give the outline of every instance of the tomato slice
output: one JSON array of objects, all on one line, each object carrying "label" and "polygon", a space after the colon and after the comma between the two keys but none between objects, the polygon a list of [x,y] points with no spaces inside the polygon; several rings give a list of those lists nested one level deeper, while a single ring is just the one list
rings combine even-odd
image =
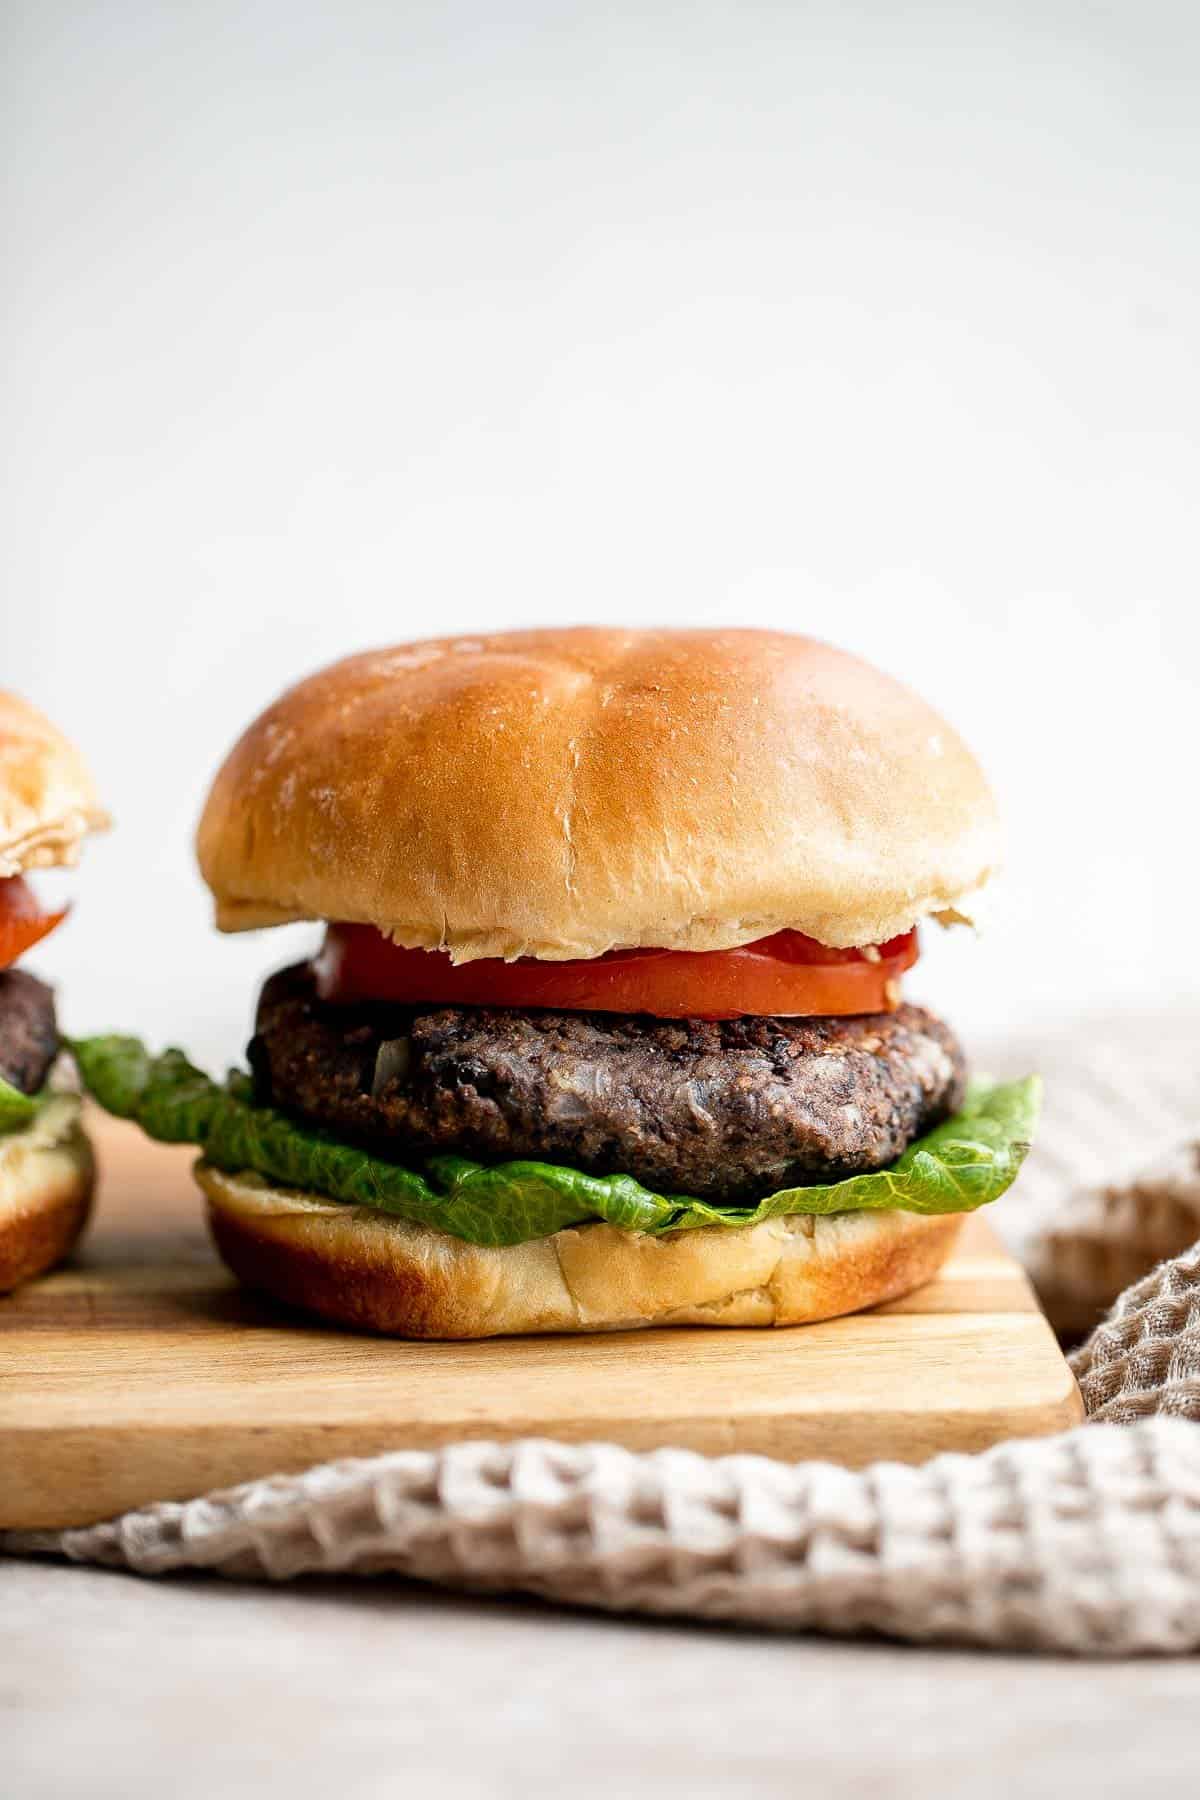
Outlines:
[{"label": "tomato slice", "polygon": [[640,1013],[664,1017],[808,1016],[860,1014],[895,1010],[899,1003],[899,976],[918,959],[916,929],[877,947],[874,955],[859,949],[834,949],[794,931],[783,931],[740,948],[714,952],[680,952],[650,949],[614,951],[593,959],[562,961],[480,959],[456,967],[445,952],[398,948],[370,925],[333,923],[314,965],[318,994],[329,1003],[438,1004]]},{"label": "tomato slice", "polygon": [[46,936],[61,922],[69,908],[51,912],[44,909],[24,877],[15,876],[0,879],[0,969],[8,968],[31,946]]}]

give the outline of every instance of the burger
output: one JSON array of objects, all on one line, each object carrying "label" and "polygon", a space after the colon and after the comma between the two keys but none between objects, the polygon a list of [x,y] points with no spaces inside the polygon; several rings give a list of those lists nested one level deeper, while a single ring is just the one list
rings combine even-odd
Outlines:
[{"label": "burger", "polygon": [[349,657],[289,690],[249,727],[218,773],[198,828],[198,860],[222,930],[237,932],[308,920],[326,927],[313,958],[272,974],[261,991],[247,1069],[215,1083],[176,1050],[152,1057],[135,1038],[91,1039],[77,1047],[85,1080],[102,1103],[159,1137],[194,1143],[215,1244],[235,1275],[268,1294],[342,1324],[411,1337],[450,1338],[673,1325],[792,1325],[891,1300],[931,1278],[950,1250],[964,1215],[1010,1185],[1030,1140],[1037,1084],[967,1084],[963,1048],[943,1020],[901,998],[922,921],[968,922],[997,862],[996,808],[980,768],[953,730],[909,690],[850,656],[806,637],[766,632],[573,629],[437,639]]},{"label": "burger", "polygon": [[47,719],[17,696],[0,691],[0,1292],[7,1292],[52,1266],[70,1251],[86,1223],[94,1183],[93,1153],[80,1125],[80,1097],[58,1078],[59,1039],[52,989],[16,963],[63,920],[66,911],[45,905],[26,878],[30,871],[75,863],[83,837],[107,824],[88,773],[74,747]]}]

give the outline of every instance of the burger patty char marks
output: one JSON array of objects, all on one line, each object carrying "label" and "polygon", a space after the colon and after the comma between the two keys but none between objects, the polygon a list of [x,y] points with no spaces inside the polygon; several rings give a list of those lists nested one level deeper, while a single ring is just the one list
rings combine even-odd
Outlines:
[{"label": "burger patty char marks", "polygon": [[40,1091],[59,1047],[53,993],[49,986],[23,970],[12,969],[0,972],[0,1077],[26,1095]]},{"label": "burger patty char marks", "polygon": [[786,1186],[837,1179],[890,1164],[911,1141],[955,1110],[964,1092],[964,1057],[951,1030],[928,1011],[906,1004],[894,1013],[840,1018],[745,1018],[708,1022],[607,1014],[462,1008],[334,1007],[317,1000],[310,968],[302,963],[271,976],[262,991],[250,1054],[261,1098],[348,1141],[400,1160],[450,1152],[489,1161],[532,1159],[561,1163],[597,1174],[628,1173],[653,1190],[731,1203],[748,1202]]}]

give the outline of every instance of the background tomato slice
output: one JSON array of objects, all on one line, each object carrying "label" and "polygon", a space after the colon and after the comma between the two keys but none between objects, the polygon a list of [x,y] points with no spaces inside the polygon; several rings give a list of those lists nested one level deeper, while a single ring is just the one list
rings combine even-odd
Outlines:
[{"label": "background tomato slice", "polygon": [[0,880],[0,970],[11,966],[25,950],[49,934],[67,914],[68,908],[50,912],[43,908],[29,884],[20,875]]},{"label": "background tomato slice", "polygon": [[374,1001],[402,1004],[437,1004],[646,1013],[661,1017],[810,1016],[859,1014],[894,1010],[899,1003],[899,976],[918,959],[916,929],[877,947],[874,956],[859,949],[835,950],[797,932],[782,932],[737,949],[716,952],[616,951],[598,958],[563,962],[484,959],[454,967],[447,953],[399,948],[368,925],[331,923],[314,966],[319,997],[337,1005]]}]

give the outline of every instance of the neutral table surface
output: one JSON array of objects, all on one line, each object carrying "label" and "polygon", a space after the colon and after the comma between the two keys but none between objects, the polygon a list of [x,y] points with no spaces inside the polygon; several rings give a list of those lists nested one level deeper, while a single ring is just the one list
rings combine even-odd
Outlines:
[{"label": "neutral table surface", "polygon": [[686,1796],[942,1797],[959,1800],[1020,1794],[1026,1800],[1196,1792],[1200,1769],[1200,1660],[1101,1664],[737,1634],[723,1629],[610,1620],[528,1604],[458,1598],[396,1582],[324,1582],[270,1591],[201,1577],[153,1582],[113,1572],[0,1562],[0,1788],[8,1800],[229,1799],[272,1792],[294,1800],[364,1800],[418,1791],[439,1796]]},{"label": "neutral table surface", "polygon": [[[276,1791],[292,1800],[363,1800],[409,1794],[414,1774],[435,1800],[472,1796],[655,1796],[805,1795],[815,1800],[1009,1800],[1083,1800],[1200,1794],[1200,1658],[1110,1664],[858,1644],[602,1617],[526,1603],[456,1597],[394,1581],[305,1583],[273,1588],[195,1577],[156,1581],[56,1564],[0,1560],[0,1793],[4,1800],[230,1800]],[[1057,1159],[1090,1178],[1180,1134],[1200,1103],[1194,1055],[1181,1056],[1181,1026],[1124,1025],[1118,1059],[1111,1038],[1084,1035],[1040,1059],[1051,1079],[1046,1121],[1020,1190],[1033,1201],[1053,1185]],[[998,1074],[1019,1071],[1027,1051],[1018,1045],[991,1058]]]}]

